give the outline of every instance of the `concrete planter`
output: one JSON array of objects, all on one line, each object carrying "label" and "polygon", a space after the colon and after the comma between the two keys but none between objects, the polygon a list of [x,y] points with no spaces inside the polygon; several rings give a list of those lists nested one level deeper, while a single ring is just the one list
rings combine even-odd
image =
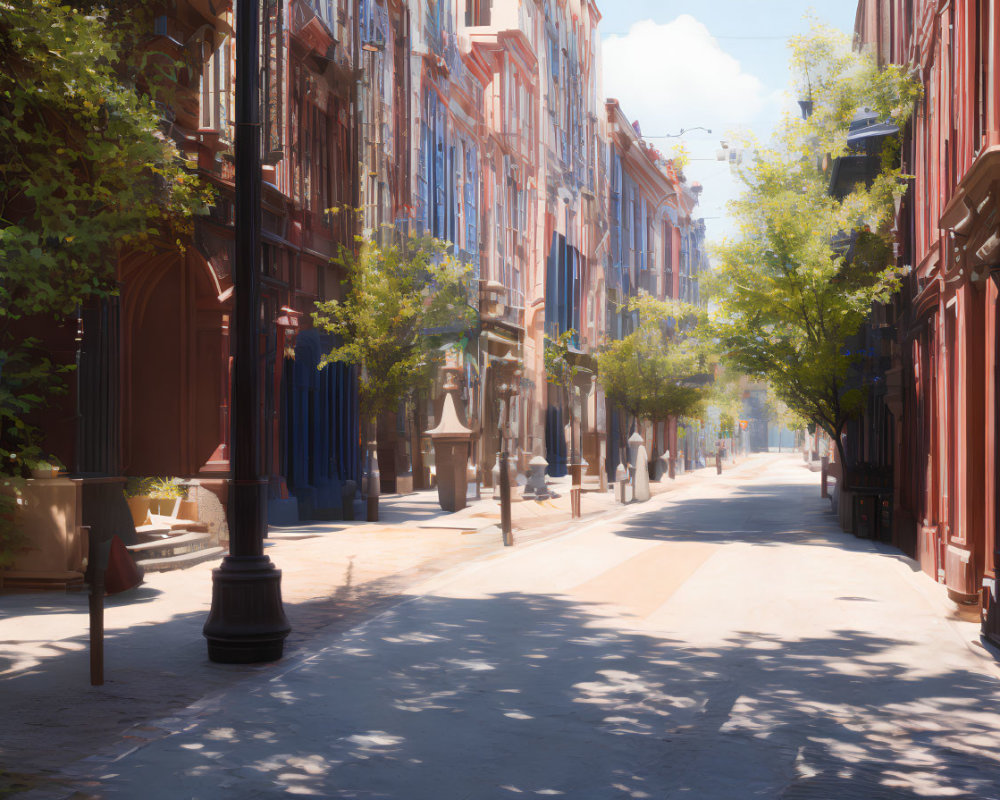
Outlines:
[{"label": "concrete planter", "polygon": [[[469,443],[472,437],[472,430],[462,424],[457,411],[454,391],[449,390],[445,397],[439,423],[435,428],[427,432],[433,442],[435,454],[436,478],[440,506],[445,510],[454,512],[465,508],[468,489],[467,478],[467,470]],[[454,389],[451,385],[445,389]]]},{"label": "concrete planter", "polygon": [[437,470],[437,486],[439,503],[444,510],[454,512],[466,507],[467,488],[466,475],[468,448],[468,439],[458,438],[439,438],[434,438],[435,459]]},{"label": "concrete planter", "polygon": [[133,523],[137,527],[145,524],[151,508],[151,498],[145,495],[140,495],[125,498],[132,517]]}]

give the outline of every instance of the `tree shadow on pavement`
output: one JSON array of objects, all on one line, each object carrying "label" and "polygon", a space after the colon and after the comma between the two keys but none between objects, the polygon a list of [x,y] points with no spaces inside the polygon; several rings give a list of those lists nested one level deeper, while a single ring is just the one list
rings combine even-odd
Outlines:
[{"label": "tree shadow on pavement", "polygon": [[[5,723],[0,726],[0,797],[31,775],[44,784],[59,768],[108,747],[115,747],[121,736],[151,720],[178,712],[201,698],[244,681],[262,680],[282,669],[320,634],[333,635],[395,604],[415,581],[452,565],[462,554],[455,553],[376,580],[356,583],[351,562],[342,574],[331,575],[329,593],[303,602],[284,602],[292,631],[285,644],[285,660],[273,664],[227,665],[210,663],[202,630],[208,611],[172,614],[168,619],[106,628],[104,686],[89,685],[88,597],[85,592],[68,594],[30,593],[0,596],[0,621],[16,621],[17,638],[0,641],[0,705]],[[105,599],[109,623],[113,609],[150,601],[159,591],[151,587],[142,586]],[[64,622],[50,627],[46,617],[75,616],[77,634],[66,638]],[[210,588],[211,576],[205,572],[206,587]]]},{"label": "tree shadow on pavement", "polygon": [[[726,544],[740,542],[763,546],[776,546],[794,544],[836,547],[843,550],[871,551],[872,543],[842,532],[828,509],[827,502],[801,484],[774,484],[765,488],[736,488],[723,497],[683,499],[674,504],[635,515],[616,528],[616,533],[624,537],[664,541]],[[900,552],[894,548],[888,548],[896,555]]]},{"label": "tree shadow on pavement", "polygon": [[240,798],[289,793],[338,798],[475,799],[559,796],[578,800],[630,798],[725,800],[744,798],[905,800],[918,797],[1000,799],[998,683],[964,668],[906,668],[894,660],[894,650],[912,643],[847,629],[816,638],[786,639],[745,632],[712,646],[611,628],[607,609],[552,596],[509,593],[482,598],[418,597],[343,635],[290,670],[225,693],[196,716],[176,722],[176,735],[157,741],[103,770],[113,776],[101,784],[100,797],[192,798],[207,786],[217,787],[212,797]]},{"label": "tree shadow on pavement", "polygon": [[[69,614],[78,613],[81,607],[86,607],[88,601],[86,589],[77,591],[60,593],[54,591],[42,592],[14,592],[0,593],[0,621],[14,619],[21,617],[36,617],[60,614]],[[128,591],[106,596],[104,603],[106,608],[149,602],[155,600],[161,595],[161,591],[148,585],[141,585]]]}]

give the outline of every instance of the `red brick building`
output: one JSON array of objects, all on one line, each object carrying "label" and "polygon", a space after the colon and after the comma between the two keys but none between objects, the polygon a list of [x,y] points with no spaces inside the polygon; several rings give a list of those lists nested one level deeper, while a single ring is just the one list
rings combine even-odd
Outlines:
[{"label": "red brick building", "polygon": [[891,450],[894,475],[893,541],[919,559],[923,570],[947,586],[950,596],[959,603],[982,604],[984,633],[1000,642],[1000,619],[997,614],[998,438],[1000,431],[997,364],[1000,330],[997,301],[1000,276],[1000,224],[997,213],[1000,172],[1000,75],[998,57],[1000,6],[995,0],[863,0],[858,4],[856,44],[873,50],[880,61],[909,65],[924,83],[924,94],[906,132],[904,171],[915,176],[912,188],[898,210],[895,229],[898,262],[913,269],[884,321],[895,328],[890,368],[885,375],[886,426],[880,439],[865,446]]},{"label": "red brick building", "polygon": [[[164,109],[164,130],[204,180],[216,189],[217,201],[208,216],[196,219],[190,240],[157,242],[154,252],[124,253],[116,268],[121,295],[100,308],[87,309],[49,337],[53,355],[80,363],[65,403],[43,420],[47,448],[86,483],[118,476],[170,476],[194,479],[224,502],[228,475],[230,325],[234,236],[233,97],[234,37],[232,4],[180,0],[156,17],[145,47],[190,65],[173,76],[174,103]],[[324,342],[308,325],[314,302],[340,291],[340,275],[330,260],[338,244],[353,242],[352,216],[325,213],[331,206],[356,204],[357,167],[350,155],[355,149],[354,23],[348,21],[348,1],[310,4],[301,0],[269,0],[263,18],[264,147],[261,281],[265,443],[263,472],[269,476],[272,519],[340,517],[342,482],[357,475],[359,464],[352,378],[348,369],[315,370]],[[294,497],[298,512],[286,505]]]}]

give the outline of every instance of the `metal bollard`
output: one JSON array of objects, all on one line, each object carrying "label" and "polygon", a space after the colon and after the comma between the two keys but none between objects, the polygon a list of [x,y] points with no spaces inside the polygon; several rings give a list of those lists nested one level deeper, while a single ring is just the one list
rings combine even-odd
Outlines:
[{"label": "metal bollard", "polygon": [[581,517],[581,501],[582,489],[578,487],[571,488],[571,518],[577,518]]},{"label": "metal bollard", "polygon": [[716,455],[716,464],[717,474],[722,475],[722,451],[721,447],[717,448]]},{"label": "metal bollard", "polygon": [[499,478],[500,489],[501,531],[503,544],[505,547],[514,545],[512,531],[511,508],[511,494],[510,477],[508,463],[508,454],[505,446],[500,455],[499,463],[500,467]]},{"label": "metal bollard", "polygon": [[821,459],[821,498],[829,498],[828,485],[828,475],[829,457],[824,455]]},{"label": "metal bollard", "polygon": [[97,559],[91,566],[91,574],[89,602],[90,640],[90,682],[92,686],[101,686],[104,682],[104,604],[105,582],[105,569]]}]

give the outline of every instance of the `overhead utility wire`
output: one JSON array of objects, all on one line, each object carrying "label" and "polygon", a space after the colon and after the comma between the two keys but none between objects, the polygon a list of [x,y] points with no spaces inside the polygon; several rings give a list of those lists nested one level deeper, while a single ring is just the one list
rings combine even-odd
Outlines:
[{"label": "overhead utility wire", "polygon": [[[781,36],[733,36],[721,35],[717,36],[710,33],[711,38],[722,40],[744,40],[753,41],[776,40],[788,40],[799,34]],[[624,37],[630,35],[626,32],[602,32],[602,36],[617,36]]]}]

